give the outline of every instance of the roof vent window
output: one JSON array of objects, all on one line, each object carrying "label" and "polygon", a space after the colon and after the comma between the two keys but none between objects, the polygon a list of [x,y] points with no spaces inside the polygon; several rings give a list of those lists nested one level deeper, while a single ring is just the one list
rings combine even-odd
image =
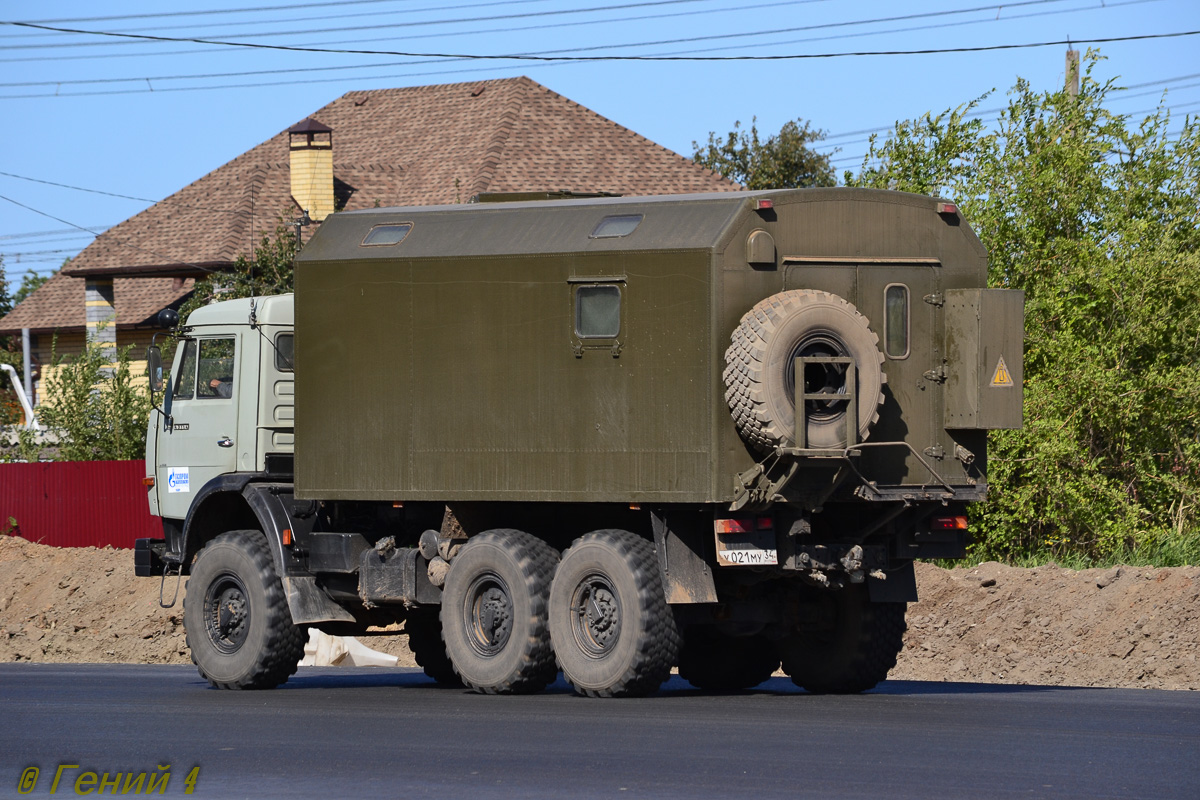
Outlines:
[{"label": "roof vent window", "polygon": [[630,235],[639,225],[643,218],[641,214],[635,215],[618,215],[604,217],[592,232],[589,238],[620,238]]},{"label": "roof vent window", "polygon": [[372,227],[363,240],[360,246],[386,246],[395,245],[404,240],[413,227],[412,223],[377,225]]}]

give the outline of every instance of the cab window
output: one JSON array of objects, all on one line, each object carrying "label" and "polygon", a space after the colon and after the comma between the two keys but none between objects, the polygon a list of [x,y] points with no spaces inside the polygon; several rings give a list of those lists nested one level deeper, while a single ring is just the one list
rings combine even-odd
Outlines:
[{"label": "cab window", "polygon": [[184,341],[184,349],[173,393],[173,399],[190,399],[194,396],[197,344],[196,340],[189,339]]},{"label": "cab window", "polygon": [[235,338],[230,338],[198,339],[198,353],[196,391],[196,398],[220,399],[232,397],[235,368]]},{"label": "cab window", "polygon": [[274,350],[275,354],[275,366],[278,371],[285,372],[290,372],[294,371],[294,334],[290,333],[281,333],[276,337]]}]

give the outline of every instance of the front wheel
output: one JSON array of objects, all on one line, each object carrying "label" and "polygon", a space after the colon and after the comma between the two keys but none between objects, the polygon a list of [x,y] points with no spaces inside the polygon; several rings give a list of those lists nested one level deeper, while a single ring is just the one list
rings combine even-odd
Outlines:
[{"label": "front wheel", "polygon": [[201,550],[188,580],[184,602],[184,622],[186,641],[201,675],[219,689],[268,689],[284,683],[296,670],[304,649],[305,637],[303,629],[293,624],[285,595],[264,535],[260,531],[242,530],[219,535]]},{"label": "front wheel", "polygon": [[646,540],[628,531],[606,530],[582,536],[564,554],[550,593],[550,631],[560,667],[577,692],[594,697],[642,696],[654,693],[667,678],[678,656],[679,636],[664,594],[654,546]]}]

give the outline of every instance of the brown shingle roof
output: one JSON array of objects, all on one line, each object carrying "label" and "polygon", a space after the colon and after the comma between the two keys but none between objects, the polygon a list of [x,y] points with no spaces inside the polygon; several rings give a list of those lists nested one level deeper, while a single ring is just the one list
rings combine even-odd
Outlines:
[{"label": "brown shingle roof", "polygon": [[[309,116],[333,129],[335,195],[347,210],[383,205],[419,205],[464,202],[478,192],[543,191],[607,192],[636,195],[738,190],[740,186],[553,92],[526,77],[468,83],[350,92]],[[292,219],[299,211],[291,197],[287,129],[101,235],[72,261],[65,274],[199,274],[230,264],[283,219]],[[83,324],[82,280],[63,278],[40,289],[54,299],[35,303],[38,313],[21,307],[0,322],[0,330],[19,328],[18,320],[37,330]],[[156,299],[145,304],[164,307],[175,298],[161,279],[153,283]],[[124,325],[123,302],[123,286],[115,287],[119,317]]]},{"label": "brown shingle roof", "polygon": [[[16,333],[25,327],[36,333],[85,327],[85,279],[57,273],[0,321],[0,334]],[[138,327],[152,324],[152,319],[158,311],[185,297],[192,290],[193,280],[184,280],[181,287],[176,287],[176,279],[169,278],[115,278],[114,283],[114,296],[119,329]]]}]

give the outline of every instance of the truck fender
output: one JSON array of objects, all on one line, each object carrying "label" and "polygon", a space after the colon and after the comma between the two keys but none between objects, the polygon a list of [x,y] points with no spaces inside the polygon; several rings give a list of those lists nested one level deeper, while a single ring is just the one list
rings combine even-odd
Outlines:
[{"label": "truck fender", "polygon": [[254,474],[250,473],[230,473],[217,476],[203,485],[190,505],[182,526],[181,548],[180,557],[184,574],[190,574],[191,563],[198,551],[211,539],[223,532],[255,526],[253,515],[241,497],[241,493]]},{"label": "truck fender", "polygon": [[292,487],[287,484],[263,483],[248,483],[243,489],[242,494],[258,519],[267,539],[277,571],[281,578],[293,621],[296,625],[323,622],[355,622],[354,616],[331,598],[317,585],[315,576],[308,574],[290,552],[285,553],[283,543],[283,531],[292,529],[293,521],[286,502],[292,495]]}]

